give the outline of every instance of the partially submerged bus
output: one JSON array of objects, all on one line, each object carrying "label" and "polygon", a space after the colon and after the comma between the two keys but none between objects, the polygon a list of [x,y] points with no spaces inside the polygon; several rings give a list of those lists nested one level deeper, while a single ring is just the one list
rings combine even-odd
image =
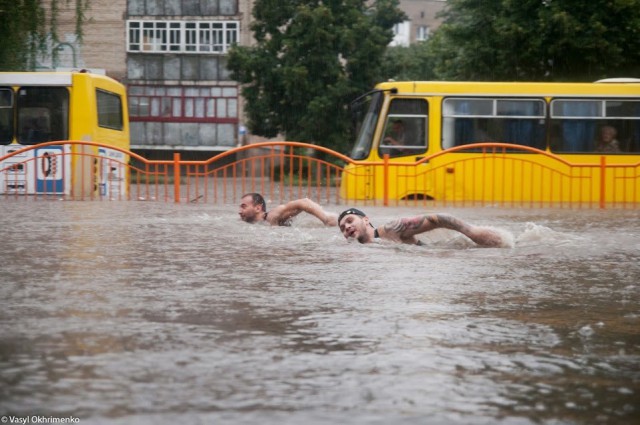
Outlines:
[{"label": "partially submerged bus", "polygon": [[[22,151],[0,162],[0,194],[71,194],[78,197],[97,196],[117,197],[126,195],[128,188],[127,165],[128,159],[126,153],[112,147],[128,150],[130,145],[128,113],[125,87],[115,80],[103,75],[82,71],[78,72],[0,72],[0,158],[13,152]],[[68,140],[98,142],[109,147],[46,143]]]},{"label": "partially submerged bus", "polygon": [[[358,136],[350,156],[355,161],[345,167],[341,181],[341,197],[352,200],[409,199],[428,199],[454,201],[477,200],[573,202],[600,196],[607,202],[632,199],[640,203],[639,169],[640,163],[640,79],[615,79],[589,83],[445,82],[384,82],[352,104],[358,127]],[[586,171],[587,165],[627,168],[616,178],[598,171]],[[480,161],[488,152],[482,143],[505,144],[491,149],[500,151],[500,160]],[[600,180],[602,187],[585,181]],[[530,183],[535,180],[540,182],[540,190]],[[551,174],[558,174],[557,182],[551,179]],[[583,165],[585,170],[574,171]]]}]

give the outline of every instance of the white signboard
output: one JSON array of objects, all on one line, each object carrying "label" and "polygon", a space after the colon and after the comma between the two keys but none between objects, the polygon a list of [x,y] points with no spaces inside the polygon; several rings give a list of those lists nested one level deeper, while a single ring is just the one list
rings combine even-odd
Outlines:
[{"label": "white signboard", "polygon": [[106,148],[99,148],[99,155],[101,159],[99,182],[100,192],[101,196],[111,199],[119,199],[127,196],[126,187],[126,181],[125,154],[119,151]]}]

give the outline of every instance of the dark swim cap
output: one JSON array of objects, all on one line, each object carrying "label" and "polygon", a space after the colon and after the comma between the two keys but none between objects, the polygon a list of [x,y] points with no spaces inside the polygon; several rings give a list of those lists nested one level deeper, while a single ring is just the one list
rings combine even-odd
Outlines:
[{"label": "dark swim cap", "polygon": [[360,210],[359,210],[355,208],[349,208],[341,213],[339,216],[338,221],[338,226],[339,226],[342,219],[347,215],[354,214],[362,217],[366,217],[366,214]]}]

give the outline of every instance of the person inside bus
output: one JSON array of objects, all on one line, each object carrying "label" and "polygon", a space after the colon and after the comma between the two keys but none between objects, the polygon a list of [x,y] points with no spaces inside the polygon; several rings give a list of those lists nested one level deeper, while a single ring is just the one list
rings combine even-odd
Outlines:
[{"label": "person inside bus", "polygon": [[617,129],[610,125],[606,125],[601,128],[599,134],[600,136],[597,142],[596,147],[596,152],[610,153],[621,152],[620,145],[617,139]]},{"label": "person inside bus", "polygon": [[404,122],[399,119],[392,122],[392,126],[388,133],[384,138],[385,144],[390,145],[396,146],[405,145],[405,139],[406,131]]},{"label": "person inside bus", "polygon": [[360,210],[353,208],[349,208],[341,213],[338,219],[338,225],[341,232],[348,241],[354,239],[361,243],[370,243],[379,241],[384,239],[407,244],[422,245],[421,241],[417,239],[416,235],[439,228],[449,229],[462,233],[478,245],[484,247],[509,247],[509,243],[498,231],[469,224],[448,214],[428,214],[393,220],[377,228],[373,226],[368,216]]},{"label": "person inside bus", "polygon": [[404,154],[406,150],[400,147],[407,144],[406,135],[406,127],[404,121],[400,119],[396,119],[391,122],[391,126],[388,126],[385,137],[383,138],[382,153],[389,153],[390,156],[398,156]]},{"label": "person inside bus", "polygon": [[302,212],[306,212],[314,216],[327,226],[333,226],[337,225],[337,215],[332,213],[325,212],[320,205],[307,198],[294,200],[278,206],[267,212],[266,209],[266,202],[261,194],[257,193],[246,193],[241,199],[239,210],[240,218],[244,221],[252,224],[257,223],[280,226],[290,226],[293,218]]}]

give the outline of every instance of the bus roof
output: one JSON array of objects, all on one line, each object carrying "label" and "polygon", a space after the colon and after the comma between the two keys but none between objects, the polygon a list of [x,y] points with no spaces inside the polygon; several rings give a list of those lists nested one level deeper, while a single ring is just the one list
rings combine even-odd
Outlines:
[{"label": "bus roof", "polygon": [[381,90],[397,90],[397,94],[407,95],[412,94],[445,96],[450,95],[493,96],[499,95],[504,96],[518,96],[522,95],[549,96],[565,95],[566,96],[579,95],[636,97],[640,96],[640,81],[631,81],[625,78],[625,82],[589,83],[532,82],[462,82],[440,81],[408,81],[379,83],[375,88]]},{"label": "bus roof", "polygon": [[0,72],[0,85],[19,86],[72,86],[72,72]]}]

